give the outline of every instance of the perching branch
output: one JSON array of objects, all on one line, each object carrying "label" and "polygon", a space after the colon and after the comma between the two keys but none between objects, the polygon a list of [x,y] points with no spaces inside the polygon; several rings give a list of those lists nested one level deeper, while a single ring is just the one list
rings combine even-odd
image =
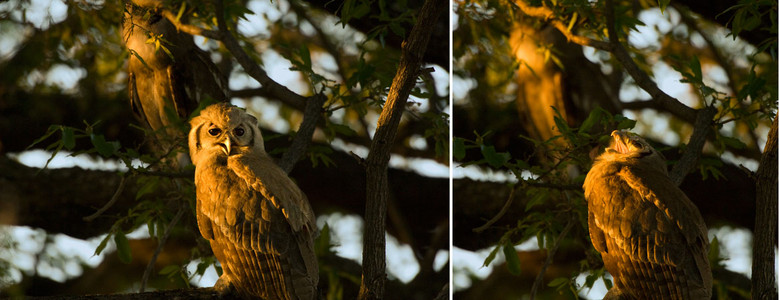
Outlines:
[{"label": "perching branch", "polygon": [[387,172],[391,146],[393,145],[398,125],[411,90],[414,86],[422,61],[422,57],[427,46],[431,34],[430,30],[447,6],[445,0],[427,0],[421,9],[417,20],[407,40],[403,43],[401,59],[384,107],[378,121],[376,130],[366,162],[366,206],[363,257],[363,271],[359,299],[382,299],[384,295],[385,271],[386,264],[385,257],[385,223],[388,193]]}]

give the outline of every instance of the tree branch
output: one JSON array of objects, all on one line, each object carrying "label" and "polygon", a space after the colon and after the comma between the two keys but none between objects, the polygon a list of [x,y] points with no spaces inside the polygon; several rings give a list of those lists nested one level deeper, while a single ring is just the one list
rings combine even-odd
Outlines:
[{"label": "tree branch", "polygon": [[775,261],[775,249],[778,243],[777,236],[777,146],[777,123],[779,117],[775,116],[769,133],[762,158],[757,173],[757,183],[756,210],[752,270],[752,293],[753,299],[777,299],[776,276],[774,267]]},{"label": "tree branch", "polygon": [[363,259],[363,271],[359,299],[382,299],[384,295],[385,269],[385,223],[388,192],[387,173],[387,166],[390,156],[390,149],[394,142],[396,131],[409,95],[411,90],[414,86],[422,62],[422,58],[431,34],[430,29],[436,22],[446,6],[446,0],[427,0],[420,11],[416,22],[407,40],[403,43],[400,63],[389,92],[387,100],[378,121],[377,127],[366,162],[366,222],[364,236]]},{"label": "tree branch", "polygon": [[327,99],[327,97],[323,94],[318,94],[311,98],[307,102],[303,120],[289,148],[284,153],[279,166],[288,174],[305,153],[307,148],[311,144],[316,125],[319,121],[322,113],[322,107]]},{"label": "tree branch", "polygon": [[545,6],[535,7],[530,6],[523,0],[513,0],[523,14],[533,17],[543,19],[551,24],[568,39],[568,41],[584,46],[588,46],[605,51],[612,52],[614,46],[609,43],[574,34],[574,33],[569,30],[567,25],[555,18],[553,11]]}]

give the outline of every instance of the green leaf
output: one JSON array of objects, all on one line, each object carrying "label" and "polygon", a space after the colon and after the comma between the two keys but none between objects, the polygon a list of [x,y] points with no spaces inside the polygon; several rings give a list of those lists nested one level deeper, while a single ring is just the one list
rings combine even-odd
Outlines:
[{"label": "green leaf", "polygon": [[326,222],[324,226],[320,231],[319,235],[315,241],[315,253],[319,256],[326,256],[330,252],[331,244],[331,238],[330,233],[329,226]]},{"label": "green leaf", "polygon": [[566,133],[570,131],[567,123],[563,118],[561,114],[557,108],[553,106],[550,107],[553,109],[555,114],[554,119],[555,124],[559,132],[564,133]]},{"label": "green leaf", "polygon": [[140,199],[143,195],[149,194],[155,191],[159,183],[159,181],[157,177],[151,177],[147,178],[139,179],[139,183],[144,181],[144,185],[140,188],[136,194],[136,200]]},{"label": "green leaf", "polygon": [[66,149],[71,150],[75,147],[75,140],[73,128],[69,127],[63,127],[62,132],[62,139],[63,145]]},{"label": "green leaf", "polygon": [[31,148],[35,145],[46,139],[56,132],[60,127],[61,126],[51,125],[45,134],[39,138],[33,141],[34,142],[25,149],[29,149]]},{"label": "green leaf", "polygon": [[579,133],[588,132],[601,118],[603,110],[602,109],[598,107],[593,110],[589,115],[582,123],[578,131]]},{"label": "green leaf", "polygon": [[511,274],[518,276],[521,274],[520,261],[517,252],[512,245],[507,244],[503,246],[503,252],[506,259],[508,269]]},{"label": "green leaf", "polygon": [[363,17],[370,12],[370,5],[366,2],[361,2],[353,11],[351,17],[357,19],[359,19]]},{"label": "green leaf", "polygon": [[698,56],[693,56],[690,62],[690,67],[694,78],[696,83],[702,83],[702,72],[700,63],[697,57]]},{"label": "green leaf", "polygon": [[556,278],[549,283],[548,284],[549,287],[555,287],[560,286],[566,284],[570,281],[570,279],[565,277],[558,277],[560,278]]},{"label": "green leaf", "polygon": [[465,143],[464,139],[456,137],[455,137],[453,141],[453,151],[454,159],[459,161],[465,158]]},{"label": "green leaf", "polygon": [[174,265],[169,265],[160,270],[158,274],[163,275],[169,275],[180,270],[180,266]]},{"label": "green leaf", "polygon": [[100,243],[96,249],[94,254],[92,255],[99,255],[104,249],[107,245],[107,241],[108,242],[110,238],[110,234],[108,234]]},{"label": "green leaf", "polygon": [[510,155],[506,152],[496,152],[494,146],[482,146],[481,151],[487,163],[494,168],[498,168],[502,166],[510,160]]},{"label": "green leaf", "polygon": [[98,153],[105,157],[109,157],[116,153],[119,148],[118,142],[106,142],[104,135],[95,134],[91,134],[91,142],[95,147]]},{"label": "green leaf", "polygon": [[545,201],[549,193],[545,190],[538,190],[538,191],[530,201],[526,204],[525,211],[529,211],[532,207]]},{"label": "green leaf", "polygon": [[747,145],[740,140],[735,138],[724,136],[720,136],[720,140],[727,146],[731,148],[738,149],[744,149]]},{"label": "green leaf", "polygon": [[658,4],[660,9],[661,9],[661,13],[664,13],[664,11],[667,7],[670,2],[670,0],[658,0]]},{"label": "green leaf", "polygon": [[130,248],[128,240],[123,232],[120,231],[115,234],[114,239],[117,247],[117,251],[120,261],[126,264],[130,263],[132,260]]},{"label": "green leaf", "polygon": [[611,289],[613,286],[613,284],[611,280],[604,277],[603,279],[604,283],[607,288],[607,289]]},{"label": "green leaf", "polygon": [[497,253],[501,248],[500,246],[496,246],[489,254],[485,260],[483,266],[484,267],[488,266],[495,258],[497,254]]},{"label": "green leaf", "polygon": [[634,120],[629,119],[625,118],[625,119],[619,122],[617,126],[617,130],[630,129],[634,128],[635,124],[636,126],[636,121]]}]

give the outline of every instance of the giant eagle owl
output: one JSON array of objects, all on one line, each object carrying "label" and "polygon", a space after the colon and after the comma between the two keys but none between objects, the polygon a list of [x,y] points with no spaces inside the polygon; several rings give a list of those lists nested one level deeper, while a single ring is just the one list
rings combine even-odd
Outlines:
[{"label": "giant eagle owl", "polygon": [[316,233],[315,216],[304,194],[265,151],[262,136],[257,125],[257,119],[238,108],[225,103],[218,103],[203,109],[198,117],[191,119],[192,128],[189,134],[190,158],[196,167],[195,176],[197,199],[197,219],[200,232],[210,243],[212,250],[222,266],[223,272],[215,287],[220,290],[236,289],[239,294],[246,298],[281,299],[315,299],[318,280],[318,266],[313,247],[313,239]]},{"label": "giant eagle owl", "polygon": [[604,299],[711,299],[712,275],[707,256],[708,249],[707,228],[698,210],[682,191],[672,183],[668,176],[664,157],[639,136],[621,131],[613,131],[611,143],[595,161],[583,184],[589,210],[588,221],[590,236],[595,249],[601,253],[606,268],[614,278],[614,285]]},{"label": "giant eagle owl", "polygon": [[[201,100],[207,97],[219,101],[226,101],[228,97],[228,87],[226,79],[210,59],[207,53],[196,46],[191,35],[178,31],[172,23],[158,13],[156,6],[162,5],[162,1],[152,0],[132,0],[126,4],[122,24],[122,41],[130,53],[128,60],[128,90],[132,109],[138,119],[158,134],[158,140],[172,140],[177,132],[169,126],[176,122],[171,117],[186,120]],[[164,147],[171,142],[161,142]],[[159,131],[165,127],[164,133]]]}]

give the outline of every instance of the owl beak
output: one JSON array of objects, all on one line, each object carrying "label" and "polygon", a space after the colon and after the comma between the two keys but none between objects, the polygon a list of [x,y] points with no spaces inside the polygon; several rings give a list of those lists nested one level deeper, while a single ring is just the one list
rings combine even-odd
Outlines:
[{"label": "owl beak", "polygon": [[618,152],[624,154],[629,152],[630,150],[627,142],[625,141],[629,138],[626,133],[616,130],[611,133],[611,135],[613,139],[611,148],[612,148]]},{"label": "owl beak", "polygon": [[231,140],[228,135],[228,137],[226,137],[224,143],[221,143],[220,146],[222,146],[222,149],[224,153],[228,156],[230,155],[231,149]]}]

